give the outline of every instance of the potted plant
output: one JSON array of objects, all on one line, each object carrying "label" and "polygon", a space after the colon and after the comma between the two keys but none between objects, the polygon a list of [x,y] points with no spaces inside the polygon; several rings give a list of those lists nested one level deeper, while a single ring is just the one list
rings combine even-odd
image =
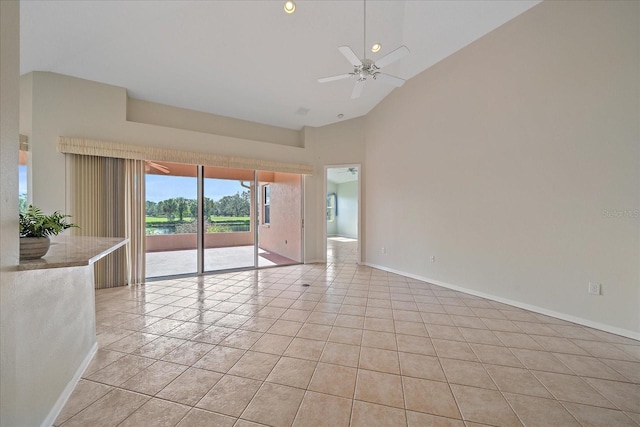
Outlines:
[{"label": "potted plant", "polygon": [[36,259],[40,258],[46,254],[50,245],[50,241],[49,236],[55,236],[68,228],[77,227],[77,225],[65,221],[71,215],[64,215],[56,211],[51,215],[44,215],[40,209],[30,205],[27,210],[19,215],[20,251],[20,259]]}]

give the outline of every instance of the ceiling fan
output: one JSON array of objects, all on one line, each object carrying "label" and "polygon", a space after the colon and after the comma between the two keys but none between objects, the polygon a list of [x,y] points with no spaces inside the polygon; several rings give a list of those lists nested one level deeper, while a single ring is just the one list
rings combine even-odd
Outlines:
[{"label": "ceiling fan", "polygon": [[155,169],[163,173],[168,174],[170,173],[170,169],[163,165],[150,161],[145,161],[145,172],[149,172],[152,170],[150,169]]},{"label": "ceiling fan", "polygon": [[364,58],[360,59],[349,46],[342,46],[337,48],[354,67],[353,72],[318,79],[319,84],[349,78],[356,78],[355,85],[351,95],[352,100],[357,98],[361,95],[366,79],[379,80],[396,87],[400,87],[404,84],[405,80],[401,78],[380,72],[380,69],[404,57],[409,53],[409,49],[403,45],[376,61],[366,58],[366,0],[364,0],[364,34],[363,38],[364,44]]}]

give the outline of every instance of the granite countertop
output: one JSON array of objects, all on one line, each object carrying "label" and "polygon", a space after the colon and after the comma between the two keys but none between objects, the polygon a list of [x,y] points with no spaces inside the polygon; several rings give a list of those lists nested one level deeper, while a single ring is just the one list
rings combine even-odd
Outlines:
[{"label": "granite countertop", "polygon": [[42,258],[34,260],[20,260],[18,267],[18,271],[56,268],[82,266],[89,265],[126,244],[128,239],[118,237],[114,238],[79,236],[57,236],[51,238],[51,245],[49,250],[46,255]]}]

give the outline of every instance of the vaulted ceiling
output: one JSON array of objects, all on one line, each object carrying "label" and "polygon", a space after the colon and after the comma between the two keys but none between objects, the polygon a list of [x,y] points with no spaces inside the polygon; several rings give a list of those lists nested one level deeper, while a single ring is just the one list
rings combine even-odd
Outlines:
[{"label": "vaulted ceiling", "polygon": [[[297,130],[304,126],[320,126],[366,114],[394,89],[380,81],[368,81],[360,98],[350,99],[354,81],[350,79],[320,84],[318,78],[351,72],[353,68],[336,48],[348,44],[359,57],[363,57],[363,1],[298,0],[295,14],[284,13],[282,0],[249,1],[51,1],[21,1],[21,72],[50,71],[128,88],[129,97]],[[384,69],[386,73],[409,79],[537,4],[539,0],[503,1],[400,1],[367,1],[366,26],[367,57],[376,60],[401,45],[407,45],[411,54]],[[374,55],[369,49],[374,42],[382,43],[382,50]]]}]

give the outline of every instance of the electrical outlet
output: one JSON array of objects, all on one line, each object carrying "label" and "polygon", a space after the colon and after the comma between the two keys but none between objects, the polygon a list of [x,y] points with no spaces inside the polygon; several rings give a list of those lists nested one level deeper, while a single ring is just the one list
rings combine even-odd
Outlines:
[{"label": "electrical outlet", "polygon": [[601,285],[598,283],[593,282],[589,282],[588,293],[594,295],[600,295],[601,293]]},{"label": "electrical outlet", "polygon": [[435,262],[436,258],[435,260],[435,256],[431,256],[430,259],[431,262]]},{"label": "electrical outlet", "polygon": [[381,248],[381,253],[384,254],[386,254],[386,248],[384,247]]}]

